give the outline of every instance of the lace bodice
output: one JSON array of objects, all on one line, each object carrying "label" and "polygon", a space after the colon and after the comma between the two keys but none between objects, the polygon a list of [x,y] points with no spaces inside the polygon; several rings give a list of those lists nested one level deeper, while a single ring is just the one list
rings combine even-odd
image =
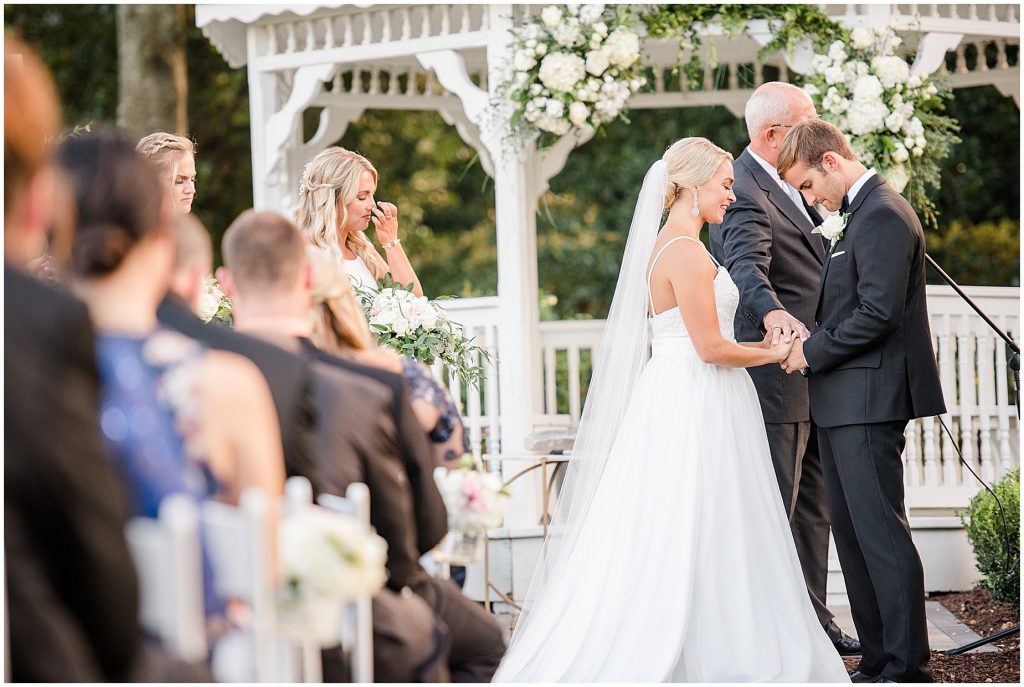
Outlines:
[{"label": "lace bodice", "polygon": [[[715,262],[718,271],[713,284],[720,330],[723,337],[729,340],[735,340],[734,327],[734,318],[739,302],[739,291],[728,272],[723,266],[719,265],[709,253],[709,257]],[[690,338],[678,307],[673,307],[649,318],[653,339],[672,338]],[[656,263],[661,254],[672,242],[687,237],[679,237],[665,244],[653,261]],[[653,271],[654,263],[650,269]]]}]

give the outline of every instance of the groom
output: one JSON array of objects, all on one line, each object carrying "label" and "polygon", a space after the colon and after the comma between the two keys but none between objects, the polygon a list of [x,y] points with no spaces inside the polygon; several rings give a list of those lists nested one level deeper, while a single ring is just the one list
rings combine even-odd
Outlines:
[{"label": "groom", "polygon": [[822,273],[815,315],[815,330],[805,342],[797,340],[783,368],[808,376],[811,414],[816,423],[832,527],[863,652],[861,662],[850,678],[855,682],[931,682],[922,566],[911,536],[904,503],[902,456],[908,420],[942,414],[945,408],[932,346],[926,302],[924,266],[925,242],[922,226],[911,206],[873,171],[860,164],[840,130],[821,120],[809,120],[792,127],[776,160],[780,175],[799,190],[809,204],[819,203],[845,220],[828,223],[830,248]]}]

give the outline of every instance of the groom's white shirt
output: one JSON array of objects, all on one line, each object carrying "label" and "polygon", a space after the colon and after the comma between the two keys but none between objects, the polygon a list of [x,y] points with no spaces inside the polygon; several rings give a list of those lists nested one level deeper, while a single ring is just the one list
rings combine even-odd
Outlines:
[{"label": "groom's white shirt", "polygon": [[760,157],[748,146],[747,151],[753,158],[776,182],[787,194],[793,201],[796,206],[804,215],[813,226],[815,224],[806,209],[800,193],[797,189],[780,177],[775,167]]},{"label": "groom's white shirt", "polygon": [[876,172],[874,169],[869,169],[856,180],[847,193],[847,201],[850,205],[863,186]]}]

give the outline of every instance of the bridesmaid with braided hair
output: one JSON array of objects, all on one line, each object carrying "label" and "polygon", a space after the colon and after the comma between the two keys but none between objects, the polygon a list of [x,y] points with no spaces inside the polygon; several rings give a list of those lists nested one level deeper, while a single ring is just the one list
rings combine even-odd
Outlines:
[{"label": "bridesmaid with braided hair", "polygon": [[[295,213],[296,225],[315,246],[326,250],[342,262],[354,284],[377,290],[381,280],[388,274],[399,284],[413,284],[412,293],[423,296],[422,286],[398,237],[398,209],[394,204],[374,201],[378,182],[378,173],[369,160],[359,154],[333,145],[321,152],[306,165],[300,184],[298,206]],[[364,232],[371,222],[387,258],[382,258]]]}]

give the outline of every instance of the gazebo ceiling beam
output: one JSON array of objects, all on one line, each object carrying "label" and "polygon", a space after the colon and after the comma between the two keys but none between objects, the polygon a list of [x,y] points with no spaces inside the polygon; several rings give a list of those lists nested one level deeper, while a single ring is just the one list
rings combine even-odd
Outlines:
[{"label": "gazebo ceiling beam", "polygon": [[449,50],[459,50],[485,47],[490,37],[489,33],[477,31],[437,37],[419,38],[385,43],[313,50],[309,51],[279,54],[256,58],[250,68],[259,71],[275,71],[317,64],[330,63],[335,65],[364,64],[370,62],[392,60],[398,58],[407,58],[418,53],[435,51],[442,47]]}]

